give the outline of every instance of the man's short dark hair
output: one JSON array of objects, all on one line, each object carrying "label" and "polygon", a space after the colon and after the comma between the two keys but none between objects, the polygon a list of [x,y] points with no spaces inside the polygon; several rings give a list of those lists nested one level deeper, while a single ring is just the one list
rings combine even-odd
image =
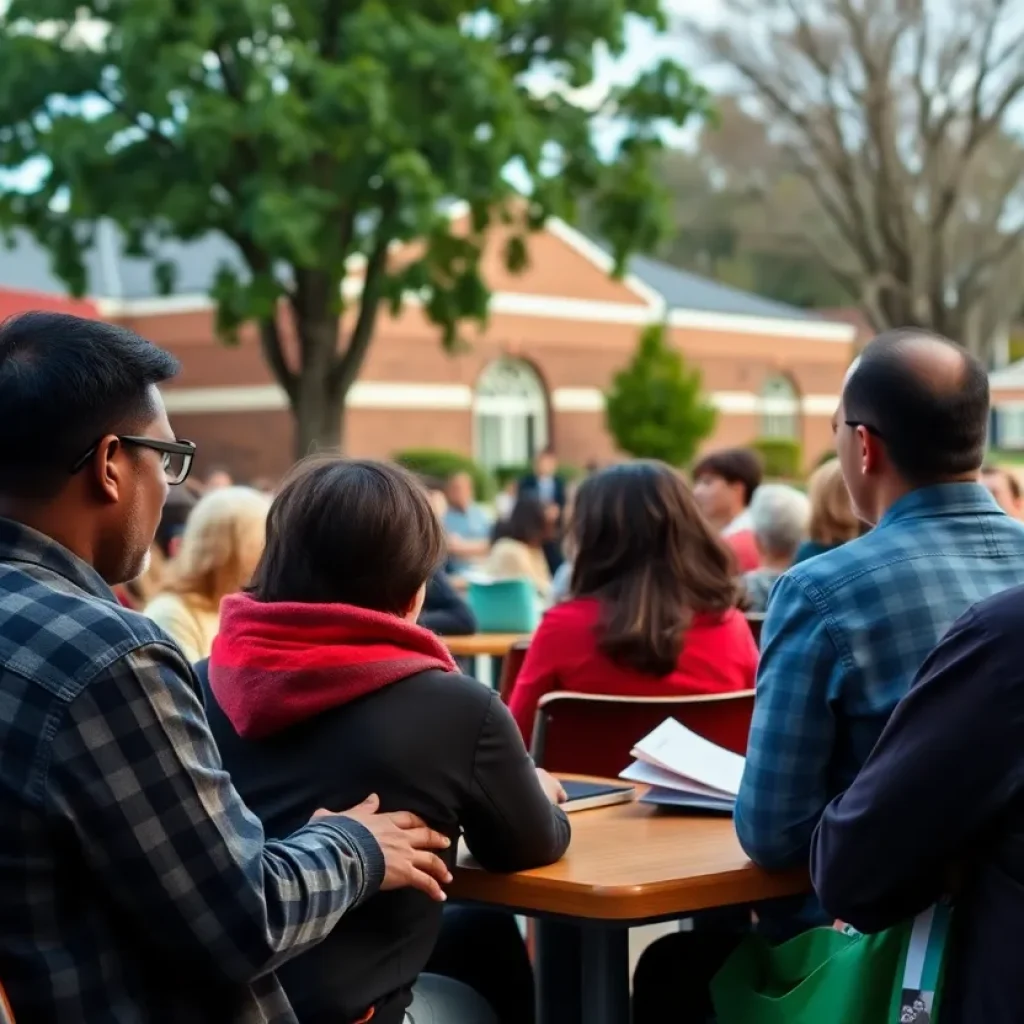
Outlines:
[{"label": "man's short dark hair", "polygon": [[[920,486],[977,471],[982,464],[986,447],[989,413],[989,378],[982,363],[953,341],[922,329],[906,328],[883,333],[867,345],[845,383],[842,408],[847,422],[862,425],[881,440],[895,469],[909,483]],[[953,348],[961,361],[961,370],[954,381],[930,379],[924,366],[926,345]]]},{"label": "man's short dark hair", "polygon": [[180,368],[177,359],[126,328],[55,312],[29,312],[0,322],[0,491],[24,497],[47,498],[60,490],[76,460],[107,433],[129,433],[144,426],[153,414],[149,389],[175,376]]},{"label": "man's short dark hair", "polygon": [[1006,482],[1011,495],[1014,500],[1019,501],[1024,494],[1020,481],[1016,474],[998,466],[987,464],[982,466],[982,476],[1001,476]]},{"label": "man's short dark hair", "polygon": [[744,493],[744,506],[749,505],[754,493],[763,480],[763,467],[759,456],[748,448],[732,448],[713,452],[701,458],[694,467],[692,473],[694,479],[704,476],[717,476],[731,484],[739,483],[743,485]]},{"label": "man's short dark hair", "polygon": [[421,587],[441,563],[446,549],[444,533],[423,487],[411,473],[396,465],[374,461],[315,457],[300,464],[280,490],[271,507],[267,524],[266,546],[249,591],[256,599],[269,602],[340,603],[395,614],[406,612]]}]

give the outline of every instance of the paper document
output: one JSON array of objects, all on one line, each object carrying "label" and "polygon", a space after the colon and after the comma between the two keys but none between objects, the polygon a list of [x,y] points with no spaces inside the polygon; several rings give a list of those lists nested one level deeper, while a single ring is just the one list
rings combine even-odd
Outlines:
[{"label": "paper document", "polygon": [[677,808],[712,813],[731,814],[735,807],[735,800],[727,797],[713,797],[695,793],[688,793],[662,787],[653,787],[642,796],[640,802],[663,807]]},{"label": "paper document", "polygon": [[[744,758],[699,736],[674,719],[668,719],[635,746],[631,754],[641,762],[675,776],[678,780],[672,788],[702,793],[709,796],[725,796],[733,798],[738,794],[744,767]],[[667,785],[662,778],[657,784],[663,786]],[[693,788],[695,782],[700,788]]]},{"label": "paper document", "polygon": [[688,794],[697,794],[710,797],[731,799],[732,795],[724,791],[681,776],[638,759],[621,772],[619,777],[627,781],[660,788],[669,789]]}]

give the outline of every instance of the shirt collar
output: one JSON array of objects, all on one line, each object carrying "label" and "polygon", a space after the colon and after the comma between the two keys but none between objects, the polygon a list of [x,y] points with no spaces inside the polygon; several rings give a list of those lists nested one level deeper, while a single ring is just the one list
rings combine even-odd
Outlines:
[{"label": "shirt collar", "polygon": [[0,518],[0,563],[21,563],[42,567],[68,580],[75,586],[93,596],[111,601],[116,600],[111,589],[95,569],[51,538],[13,520]]},{"label": "shirt collar", "polygon": [[973,513],[1001,513],[987,489],[975,482],[959,482],[929,486],[912,491],[893,504],[878,523],[876,529],[904,520],[942,515]]}]

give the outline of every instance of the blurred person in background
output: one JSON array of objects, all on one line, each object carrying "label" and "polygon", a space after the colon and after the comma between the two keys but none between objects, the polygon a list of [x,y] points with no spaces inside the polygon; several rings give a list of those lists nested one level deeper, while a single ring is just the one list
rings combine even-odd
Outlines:
[{"label": "blurred person in background", "polygon": [[1016,519],[1024,519],[1024,496],[1020,482],[1016,474],[1010,470],[986,464],[982,469],[981,482],[992,495],[996,502],[1007,514]]},{"label": "blurred person in background", "polygon": [[[476,632],[477,624],[476,619],[468,604],[453,586],[447,571],[447,550],[446,546],[445,559],[439,567],[435,569],[428,581],[423,606],[417,623],[439,635],[446,636],[470,635]],[[429,503],[439,523],[443,523],[448,506],[443,484],[431,477],[421,477],[420,482],[426,491]]]},{"label": "blurred person in background", "polygon": [[558,458],[553,448],[547,447],[535,457],[533,472],[527,474],[519,481],[518,494],[519,499],[532,496],[537,499],[544,509],[549,527],[543,550],[551,573],[556,572],[562,561],[561,536],[567,499],[567,488],[564,480],[559,473]]},{"label": "blurred person in background", "polygon": [[780,484],[766,484],[759,487],[750,506],[750,522],[760,557],[761,567],[745,574],[742,579],[745,595],[745,610],[760,613],[766,610],[770,593],[776,581],[793,564],[795,555],[807,532],[811,504],[806,495],[792,487]]},{"label": "blurred person in background", "polygon": [[693,493],[699,507],[708,521],[720,534],[734,554],[738,572],[742,574],[758,568],[760,559],[750,524],[749,507],[756,491],[762,482],[763,470],[759,457],[749,449],[735,448],[712,452],[700,459],[693,470]]},{"label": "blurred person in background", "polygon": [[798,550],[793,563],[796,564],[840,546],[861,536],[868,528],[855,513],[838,459],[832,459],[820,466],[811,476],[808,482],[808,493],[811,507],[807,538]]},{"label": "blurred person in background", "polygon": [[583,481],[577,493],[570,525],[574,565],[570,599],[549,609],[534,637],[508,702],[529,746],[539,698],[554,690],[634,696],[668,696],[745,690],[753,686],[758,654],[750,629],[736,605],[738,595],[730,555],[701,514],[683,477],[670,467],[655,461],[635,461],[606,469]]},{"label": "blurred person in background", "polygon": [[178,553],[169,568],[169,576],[163,592],[146,606],[145,614],[165,630],[178,644],[189,661],[195,662],[208,656],[219,627],[221,600],[242,589],[250,580],[263,549],[269,500],[257,491],[242,486],[214,490],[199,500],[188,519]]},{"label": "blurred person in background", "polygon": [[506,482],[500,489],[494,500],[495,511],[498,521],[507,519],[511,514],[517,499],[518,483],[514,478]]},{"label": "blurred person in background", "polygon": [[549,519],[544,505],[535,496],[527,495],[518,499],[510,517],[496,526],[495,540],[488,556],[480,569],[494,580],[525,579],[531,582],[540,598],[548,600],[551,594],[552,577],[544,550],[545,539],[548,535]]},{"label": "blurred person in background", "polygon": [[487,555],[490,547],[492,521],[485,511],[475,500],[473,479],[468,472],[457,472],[448,479],[445,490],[447,505],[443,518],[443,524],[446,532],[449,563],[449,571],[456,575],[462,573]]},{"label": "blurred person in background", "polygon": [[[570,594],[574,555],[572,543],[572,533],[570,525],[579,484],[573,484],[568,488],[566,504],[564,512],[564,526],[562,542],[563,561],[552,577],[551,597],[552,604],[567,600]],[[600,470],[595,469],[587,475],[593,475]]]},{"label": "blurred person in background", "polygon": [[230,471],[224,467],[220,466],[215,466],[209,471],[203,481],[203,491],[206,493],[234,486],[234,479]]}]

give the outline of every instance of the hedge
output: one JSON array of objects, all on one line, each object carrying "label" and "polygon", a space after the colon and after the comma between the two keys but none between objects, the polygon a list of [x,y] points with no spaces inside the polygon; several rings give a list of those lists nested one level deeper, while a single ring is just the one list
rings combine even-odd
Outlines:
[{"label": "hedge", "polygon": [[796,479],[801,477],[803,466],[802,446],[799,441],[787,438],[758,438],[750,446],[761,455],[765,476],[771,478]]},{"label": "hedge", "polygon": [[468,472],[473,479],[476,499],[480,501],[490,501],[495,493],[495,481],[491,474],[473,459],[458,452],[442,449],[410,449],[395,453],[393,457],[394,461],[415,473],[444,480],[458,472]]}]

